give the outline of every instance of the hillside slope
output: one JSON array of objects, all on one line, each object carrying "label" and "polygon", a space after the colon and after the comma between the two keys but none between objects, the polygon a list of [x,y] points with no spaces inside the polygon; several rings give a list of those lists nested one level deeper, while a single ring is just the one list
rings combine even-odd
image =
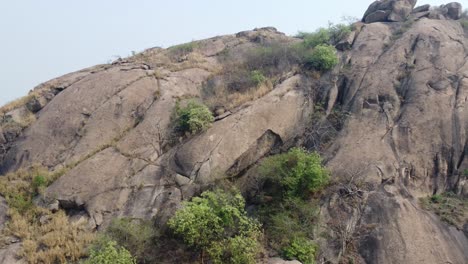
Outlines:
[{"label": "hillside slope", "polygon": [[[337,264],[351,243],[357,260],[367,263],[465,263],[468,258],[468,233],[447,224],[420,207],[419,198],[450,191],[468,198],[467,169],[468,113],[465,109],[468,96],[468,38],[460,22],[449,6],[437,9],[422,8],[412,11],[416,1],[394,1],[407,8],[370,6],[363,23],[357,23],[353,32],[340,46],[338,65],[331,71],[318,76],[281,52],[271,61],[252,55],[252,51],[264,47],[278,47],[300,43],[300,39],[286,36],[272,28],[263,28],[186,44],[167,49],[153,48],[131,57],[66,75],[40,85],[18,106],[4,108],[0,121],[0,173],[4,174],[39,164],[51,171],[61,171],[60,176],[34,202],[46,208],[63,208],[70,217],[83,217],[91,229],[103,229],[115,217],[152,219],[159,225],[163,225],[181,203],[226,177],[241,184],[244,193],[250,192],[249,178],[256,163],[266,156],[286,150],[293,146],[302,146],[321,153],[336,185],[325,192],[321,200],[322,230],[329,235],[321,238],[321,259]],[[194,97],[208,105],[215,114],[215,121],[209,129],[196,135],[183,135],[174,131],[173,114],[176,105],[186,102]],[[246,86],[239,69],[267,68],[269,81],[252,88]],[[10,243],[0,254],[5,264],[18,247],[18,243]],[[340,126],[328,126],[340,112]]]}]

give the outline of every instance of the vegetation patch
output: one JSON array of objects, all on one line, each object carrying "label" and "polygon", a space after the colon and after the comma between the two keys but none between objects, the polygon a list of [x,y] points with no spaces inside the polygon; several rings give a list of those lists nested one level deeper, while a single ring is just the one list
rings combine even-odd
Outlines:
[{"label": "vegetation patch", "polygon": [[234,190],[228,191],[217,190],[203,192],[200,197],[195,197],[191,201],[184,203],[182,208],[178,210],[174,216],[169,220],[168,225],[176,235],[180,236],[186,244],[198,251],[201,252],[201,263],[206,255],[212,263],[226,263],[241,264],[256,263],[255,260],[260,248],[260,225],[255,219],[248,217],[245,208],[245,200],[239,192]]},{"label": "vegetation patch", "polygon": [[118,219],[114,219],[104,233],[98,244],[105,246],[109,241],[113,241],[130,252],[132,256],[134,256],[138,263],[154,263],[154,248],[156,245],[157,234],[158,234],[151,221],[145,221],[140,219],[120,218]]},{"label": "vegetation patch", "polygon": [[269,157],[262,162],[258,170],[260,175],[262,192],[257,197],[259,205],[258,214],[264,225],[269,246],[289,259],[296,259],[305,264],[315,263],[315,254],[319,250],[314,241],[315,226],[318,220],[318,206],[314,198],[329,182],[329,172],[323,167],[321,158],[318,154],[309,152],[300,148],[293,148],[289,152]]},{"label": "vegetation patch", "polygon": [[49,210],[36,206],[33,202],[34,197],[55,180],[58,175],[48,172],[46,169],[35,166],[30,170],[21,170],[0,177],[0,193],[6,200],[9,207],[8,214],[10,218],[2,232],[2,237],[12,236],[21,239],[22,243],[22,249],[19,254],[23,257],[30,263],[65,263],[68,261],[76,261],[87,255],[87,245],[92,242],[95,235],[86,228],[86,223],[80,221],[74,222],[70,222],[64,211],[53,212]]},{"label": "vegetation patch", "polygon": [[116,242],[109,240],[103,246],[99,248],[95,248],[91,249],[89,259],[84,262],[84,264],[137,264],[136,260],[133,258],[129,251],[122,247],[118,246]]},{"label": "vegetation patch", "polygon": [[176,129],[184,133],[188,133],[195,134],[199,132],[203,131],[209,128],[214,121],[214,118],[212,113],[208,107],[201,103],[199,103],[193,100],[190,100],[185,107],[181,106],[179,101],[177,102],[175,110],[176,122]]},{"label": "vegetation patch", "polygon": [[424,209],[431,211],[438,215],[442,220],[448,223],[457,227],[458,229],[463,230],[463,226],[468,222],[468,199],[460,197],[452,193],[449,192],[441,194],[437,194],[427,197],[419,199],[421,204]]}]

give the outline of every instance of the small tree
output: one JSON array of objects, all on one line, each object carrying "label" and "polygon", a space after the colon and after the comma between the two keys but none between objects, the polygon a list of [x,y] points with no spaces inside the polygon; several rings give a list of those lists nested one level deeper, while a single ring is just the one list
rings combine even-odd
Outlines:
[{"label": "small tree", "polygon": [[318,45],[305,59],[305,64],[319,71],[327,71],[332,69],[338,62],[337,53],[336,55],[336,50],[333,46],[327,45]]},{"label": "small tree", "polygon": [[201,197],[195,197],[191,201],[184,204],[169,221],[168,225],[177,235],[181,236],[185,243],[201,251],[202,260],[206,252],[213,263],[255,263],[255,257],[260,247],[258,240],[260,233],[260,225],[253,219],[248,217],[244,208],[246,203],[240,193],[236,191],[228,192],[219,190],[215,191],[209,191],[202,193]]},{"label": "small tree", "polygon": [[92,248],[89,259],[85,261],[85,264],[136,264],[135,259],[131,255],[125,248],[117,246],[117,242],[109,240],[103,247],[98,250]]},{"label": "small tree", "polygon": [[192,100],[188,102],[187,107],[180,107],[179,103],[176,106],[176,110],[177,126],[180,131],[187,132],[194,134],[198,132],[206,130],[211,124],[214,120],[213,114],[211,112],[208,107],[202,104]]},{"label": "small tree", "polygon": [[262,162],[260,169],[262,174],[266,179],[274,182],[274,185],[279,185],[281,188],[280,192],[283,197],[304,197],[311,193],[318,191],[324,187],[328,183],[329,177],[329,171],[321,164],[322,160],[319,154],[315,153],[309,153],[305,150],[300,148],[292,148],[289,152],[269,157]]}]

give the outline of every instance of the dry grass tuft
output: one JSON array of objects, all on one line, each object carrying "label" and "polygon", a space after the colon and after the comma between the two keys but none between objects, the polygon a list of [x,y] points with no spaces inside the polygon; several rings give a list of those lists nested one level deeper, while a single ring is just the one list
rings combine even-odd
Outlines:
[{"label": "dry grass tuft", "polygon": [[17,99],[8,103],[1,107],[0,108],[0,115],[3,115],[11,111],[26,105],[30,100],[38,96],[37,95],[35,92],[33,92],[28,95]]},{"label": "dry grass tuft", "polygon": [[207,98],[204,101],[208,107],[212,109],[218,106],[223,106],[227,110],[231,110],[247,102],[255,100],[262,97],[268,93],[273,89],[273,85],[269,80],[264,83],[256,87],[249,89],[245,92],[229,92],[227,88],[223,87],[215,90],[214,95]]},{"label": "dry grass tuft", "polygon": [[56,173],[51,173],[44,168],[36,166],[28,170],[22,169],[16,172],[0,177],[0,193],[6,200],[9,206],[8,214],[10,218],[1,234],[1,237],[12,236],[19,238],[22,242],[22,249],[19,253],[19,257],[23,258],[29,263],[65,263],[68,261],[76,261],[86,256],[86,248],[94,239],[94,235],[92,231],[86,229],[85,223],[81,222],[70,222],[64,211],[53,212],[47,209],[37,206],[32,202],[35,196],[39,194],[45,187],[53,182],[60,175]]}]

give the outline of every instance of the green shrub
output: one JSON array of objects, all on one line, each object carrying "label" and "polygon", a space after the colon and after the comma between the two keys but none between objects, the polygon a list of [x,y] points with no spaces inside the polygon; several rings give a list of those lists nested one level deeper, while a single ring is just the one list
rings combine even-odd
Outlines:
[{"label": "green shrub", "polygon": [[295,259],[298,260],[304,264],[315,264],[315,256],[317,249],[317,245],[312,241],[305,238],[294,238],[288,246],[284,248],[284,256],[291,260]]},{"label": "green shrub", "polygon": [[329,43],[330,39],[330,31],[324,28],[321,28],[319,29],[313,33],[299,32],[297,36],[298,37],[303,39],[303,43],[302,45],[306,48],[311,49],[309,48],[314,48],[319,45],[324,45]]},{"label": "green shrub", "polygon": [[318,206],[315,200],[311,199],[311,195],[322,190],[327,185],[329,178],[329,172],[322,165],[322,161],[318,153],[310,153],[300,148],[294,148],[286,153],[272,156],[267,158],[260,164],[259,173],[263,183],[261,187],[260,201],[267,201],[260,204],[259,215],[265,225],[269,245],[287,258],[300,260],[304,263],[313,263],[317,247],[313,243],[315,227],[318,217]]},{"label": "green shrub", "polygon": [[314,48],[310,54],[305,58],[304,62],[306,66],[311,67],[319,71],[327,71],[332,69],[338,62],[337,53],[336,55],[336,50],[333,46],[325,45],[319,45]]},{"label": "green shrub", "polygon": [[289,152],[269,157],[262,162],[260,169],[261,173],[268,181],[272,181],[274,185],[279,185],[281,188],[280,193],[285,197],[305,197],[309,194],[320,190],[328,183],[329,177],[329,173],[326,168],[322,166],[322,158],[316,153],[309,153],[305,150],[300,148],[292,148]]},{"label": "green shrub", "polygon": [[183,132],[189,132],[193,134],[203,131],[209,128],[214,121],[213,115],[207,106],[192,100],[188,102],[187,107],[180,107],[178,102],[176,106],[176,111],[177,125],[178,129]]},{"label": "green shrub", "polygon": [[258,86],[264,83],[267,79],[262,73],[262,72],[258,70],[255,70],[250,73],[250,77],[251,81],[256,85],[254,86]]},{"label": "green shrub", "polygon": [[329,29],[328,27],[330,37],[329,44],[334,45],[338,44],[339,42],[345,38],[352,32],[351,27],[350,25],[340,24],[329,24]]},{"label": "green shrub", "polygon": [[178,57],[185,56],[192,52],[198,47],[198,43],[194,41],[190,42],[174,46],[170,47],[169,50],[172,55]]},{"label": "green shrub", "polygon": [[156,235],[156,231],[151,222],[138,219],[122,218],[118,219],[114,219],[106,230],[105,235],[118,244],[126,249],[137,259],[139,263],[151,263],[151,255],[152,249],[155,245]]},{"label": "green shrub", "polygon": [[219,190],[215,191],[209,191],[202,193],[200,197],[193,198],[192,201],[184,203],[183,207],[177,211],[175,215],[169,220],[168,225],[176,235],[180,235],[186,244],[202,252],[202,257],[206,251],[213,263],[255,263],[255,257],[260,247],[259,241],[260,231],[260,225],[253,219],[248,217],[244,208],[246,203],[240,193],[236,191],[228,192]]},{"label": "green shrub", "polygon": [[435,194],[431,196],[431,202],[436,203],[440,203],[442,200],[442,196],[439,194]]},{"label": "green shrub", "polygon": [[47,186],[47,180],[44,176],[40,175],[36,175],[33,179],[32,182],[32,186],[35,193],[39,193],[41,190]]},{"label": "green shrub", "polygon": [[136,264],[135,260],[132,256],[129,251],[122,247],[117,246],[117,242],[109,240],[104,246],[98,250],[99,249],[92,249],[90,255],[89,259],[85,261],[85,264]]},{"label": "green shrub", "polygon": [[295,36],[304,39],[303,43],[304,47],[309,48],[314,48],[320,45],[335,45],[337,44],[351,33],[352,29],[351,30],[351,25],[341,24],[334,24],[330,23],[328,28],[320,28],[312,33],[300,32]]}]

